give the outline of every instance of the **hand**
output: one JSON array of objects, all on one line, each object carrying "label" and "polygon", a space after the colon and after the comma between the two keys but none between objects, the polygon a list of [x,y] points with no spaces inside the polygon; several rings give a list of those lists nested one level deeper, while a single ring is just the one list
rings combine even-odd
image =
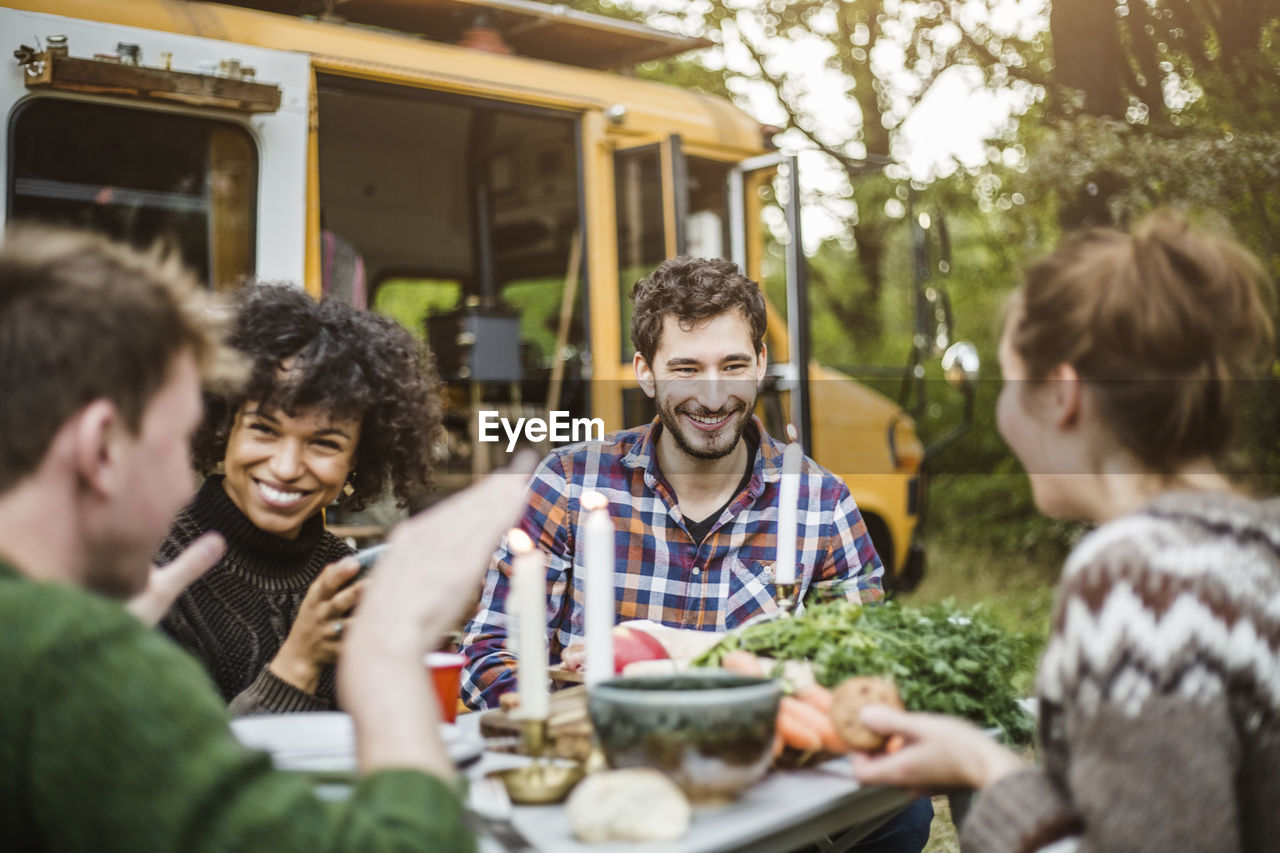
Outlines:
[{"label": "hand", "polygon": [[222,536],[215,532],[209,532],[196,539],[173,560],[164,567],[151,566],[146,588],[126,602],[126,607],[140,620],[149,625],[157,624],[184,589],[215,565],[225,552],[226,544]]},{"label": "hand", "polygon": [[1026,767],[1019,757],[974,726],[960,719],[941,715],[905,712],[884,706],[870,706],[863,710],[861,719],[868,728],[885,735],[901,735],[905,742],[902,748],[888,755],[854,754],[853,759],[855,777],[863,784],[888,785],[926,791],[955,788],[984,788],[1006,775]]},{"label": "hand", "polygon": [[423,658],[469,608],[503,532],[515,522],[526,499],[527,486],[536,458],[525,452],[513,464],[396,527],[389,539],[391,546],[368,581],[359,612],[352,620],[338,673],[340,699],[355,721],[360,765],[364,771],[392,766],[417,768],[447,779],[454,773],[440,740],[438,703],[424,671]]},{"label": "hand", "polygon": [[580,672],[584,670],[586,659],[585,645],[580,642],[573,642],[561,653],[561,663],[563,668],[568,671]]},{"label": "hand", "polygon": [[304,598],[286,639],[269,666],[270,671],[279,678],[308,693],[315,693],[323,668],[337,660],[345,632],[346,618],[361,596],[364,581],[348,584],[359,571],[358,562],[352,557],[346,557],[326,567],[312,583]]}]

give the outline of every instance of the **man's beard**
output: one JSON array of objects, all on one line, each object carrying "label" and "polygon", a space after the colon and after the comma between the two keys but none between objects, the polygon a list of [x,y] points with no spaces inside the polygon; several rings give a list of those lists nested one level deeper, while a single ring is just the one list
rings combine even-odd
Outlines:
[{"label": "man's beard", "polygon": [[706,461],[714,461],[728,456],[737,446],[742,435],[750,421],[750,413],[754,410],[755,397],[730,411],[710,412],[702,409],[692,410],[687,407],[682,411],[691,414],[706,417],[714,417],[718,415],[727,415],[738,418],[736,424],[727,425],[717,432],[717,438],[723,437],[727,429],[732,437],[721,446],[697,447],[686,437],[684,430],[686,426],[681,417],[681,412],[660,402],[661,394],[659,393],[655,402],[662,425],[671,436],[679,449],[690,457]]}]

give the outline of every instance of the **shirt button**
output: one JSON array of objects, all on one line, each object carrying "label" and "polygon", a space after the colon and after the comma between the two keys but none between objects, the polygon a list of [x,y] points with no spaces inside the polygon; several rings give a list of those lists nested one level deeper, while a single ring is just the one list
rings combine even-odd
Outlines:
[{"label": "shirt button", "polygon": [[692,573],[695,577],[701,575],[701,568],[696,566],[692,569]]}]

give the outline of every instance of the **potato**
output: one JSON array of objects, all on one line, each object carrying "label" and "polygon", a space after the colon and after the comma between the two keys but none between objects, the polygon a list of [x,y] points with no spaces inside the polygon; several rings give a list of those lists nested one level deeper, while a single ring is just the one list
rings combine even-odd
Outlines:
[{"label": "potato", "polygon": [[868,752],[877,751],[884,746],[885,738],[867,728],[861,721],[861,712],[867,705],[882,704],[900,709],[904,707],[897,688],[892,682],[876,677],[863,676],[848,679],[834,689],[830,716],[840,737],[851,749]]}]

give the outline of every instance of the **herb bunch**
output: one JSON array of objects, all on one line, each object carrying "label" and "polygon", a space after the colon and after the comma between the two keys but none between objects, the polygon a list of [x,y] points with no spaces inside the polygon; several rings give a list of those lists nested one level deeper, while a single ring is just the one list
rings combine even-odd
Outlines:
[{"label": "herb bunch", "polygon": [[884,677],[895,682],[908,709],[960,716],[984,728],[999,728],[1004,739],[1013,746],[1027,746],[1033,738],[1033,721],[1019,703],[1013,680],[1031,652],[1032,644],[1022,635],[1008,633],[991,622],[979,608],[966,611],[944,602],[922,609],[889,604],[864,608],[844,600],[812,605],[796,617],[757,624],[732,634],[693,662],[697,666],[717,666],[725,654],[737,648],[781,660],[810,660],[818,682],[829,688],[852,676],[871,675]]}]

